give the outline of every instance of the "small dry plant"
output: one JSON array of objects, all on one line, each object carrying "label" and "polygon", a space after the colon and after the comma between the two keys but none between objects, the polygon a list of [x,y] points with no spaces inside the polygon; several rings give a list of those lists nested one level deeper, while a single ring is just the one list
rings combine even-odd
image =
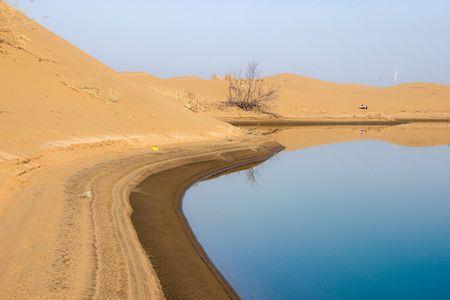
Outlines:
[{"label": "small dry plant", "polygon": [[[4,0],[0,0],[0,54],[8,54],[8,49],[15,49],[23,51],[34,55],[42,61],[46,60],[35,55],[29,50],[26,47],[26,43],[29,42],[28,38],[24,35],[17,32],[17,27],[24,26],[32,22],[28,21],[24,23],[20,23],[25,19],[21,14],[19,10],[7,5]],[[29,0],[29,2],[26,8],[27,10],[33,1],[34,0]],[[17,1],[12,3],[14,7],[19,7]],[[21,9],[22,13],[25,12]]]},{"label": "small dry plant", "polygon": [[226,77],[229,82],[227,102],[228,106],[234,106],[246,111],[254,111],[265,112],[269,107],[270,103],[277,98],[277,91],[272,86],[268,86],[265,81],[261,78],[257,62],[252,62],[247,65],[245,76],[241,76],[241,70],[233,75],[229,75]]}]

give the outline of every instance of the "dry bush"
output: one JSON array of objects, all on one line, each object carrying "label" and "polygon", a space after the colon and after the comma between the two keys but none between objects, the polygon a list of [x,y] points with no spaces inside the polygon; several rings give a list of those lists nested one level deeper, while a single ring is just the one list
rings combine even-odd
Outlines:
[{"label": "dry bush", "polygon": [[227,78],[229,83],[227,103],[228,105],[237,107],[246,111],[254,111],[265,112],[269,107],[270,102],[277,98],[277,91],[271,86],[267,86],[265,81],[261,78],[257,62],[252,62],[248,64],[245,76],[243,78],[240,71],[232,76],[228,74]]}]

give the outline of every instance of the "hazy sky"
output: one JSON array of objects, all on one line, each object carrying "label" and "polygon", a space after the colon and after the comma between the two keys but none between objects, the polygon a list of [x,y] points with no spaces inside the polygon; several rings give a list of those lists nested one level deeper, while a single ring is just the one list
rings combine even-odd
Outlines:
[{"label": "hazy sky", "polygon": [[[213,73],[224,74],[230,70],[243,66],[247,61],[255,59],[260,61],[264,74],[290,72],[331,81],[385,85],[394,84],[395,72],[399,82],[418,81],[438,82],[450,84],[450,0],[286,0],[282,1],[268,0],[188,1],[120,0],[34,0],[25,12],[58,34],[115,69],[133,71],[144,70],[158,76],[166,77],[186,75],[196,75],[207,77]],[[23,9],[29,1],[21,0],[19,4]]]}]

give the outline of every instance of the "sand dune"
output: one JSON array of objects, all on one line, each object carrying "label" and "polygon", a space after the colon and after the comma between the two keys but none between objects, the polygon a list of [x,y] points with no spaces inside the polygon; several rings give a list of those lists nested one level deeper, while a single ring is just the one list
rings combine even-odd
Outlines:
[{"label": "sand dune", "polygon": [[[318,80],[288,73],[265,77],[266,82],[279,90],[279,97],[273,104],[272,111],[283,117],[291,118],[316,119],[335,119],[358,118],[364,119],[373,118],[385,119],[402,118],[450,118],[450,86],[428,83],[408,83],[385,88],[351,84],[340,84]],[[238,110],[234,110],[221,106],[220,103],[225,101],[227,90],[227,81],[223,79],[179,78],[163,79],[141,72],[139,73],[123,73],[124,76],[135,82],[148,91],[155,92],[168,96],[178,103],[195,111],[214,116],[231,118],[236,117],[255,117],[255,114],[248,114]],[[360,104],[368,105],[369,110],[359,110]]]},{"label": "sand dune", "polygon": [[[162,150],[152,155],[150,147],[178,143],[184,146],[190,143],[225,143],[242,135],[242,131],[226,123],[204,116],[197,115],[187,109],[174,104],[161,94],[142,91],[140,87],[0,1],[0,256],[0,299],[66,298],[101,297],[107,295],[122,298],[134,295],[145,295],[151,298],[162,298],[158,281],[134,234],[127,236],[126,241],[116,237],[120,230],[129,230],[133,226],[116,222],[115,216],[100,212],[99,208],[85,206],[91,194],[84,190],[71,190],[68,180],[84,169],[131,154],[133,148],[141,148],[140,153],[156,157]],[[95,232],[102,231],[101,226],[114,230],[103,245],[109,245],[113,252],[94,254],[103,247]],[[109,281],[108,272],[108,265],[113,265],[123,273],[105,284],[108,288],[99,288],[104,277]],[[124,248],[140,255],[123,260]],[[128,214],[127,207],[118,207],[118,213]],[[96,273],[99,277],[98,285],[89,278]],[[93,261],[93,257],[101,257],[103,261]],[[125,166],[117,165],[124,170]]]},{"label": "sand dune", "polygon": [[[242,134],[240,130],[227,124],[205,116],[196,115],[187,109],[174,104],[161,94],[142,90],[139,86],[126,79],[121,75],[23,15],[1,1],[0,3],[0,180],[8,183],[0,186],[0,196],[6,197],[8,193],[24,181],[30,172],[51,164],[87,154],[89,150],[95,148],[95,152],[108,148],[114,149],[182,142],[229,139]],[[0,213],[3,206],[0,202]]]}]

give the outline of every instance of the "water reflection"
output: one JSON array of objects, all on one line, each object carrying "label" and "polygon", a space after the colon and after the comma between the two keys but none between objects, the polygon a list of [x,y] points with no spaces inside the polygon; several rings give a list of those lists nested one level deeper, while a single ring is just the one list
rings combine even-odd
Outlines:
[{"label": "water reflection", "polygon": [[[450,127],[433,127],[436,133],[428,128],[368,128],[362,132],[360,128],[295,128],[263,131],[289,146],[290,150],[256,167],[200,183],[186,194],[183,209],[198,239],[218,268],[245,299],[450,299],[450,184]],[[394,143],[375,141],[380,139]]]},{"label": "water reflection", "polygon": [[416,147],[446,145],[450,143],[450,123],[424,123],[422,124],[411,124],[391,126],[314,126],[292,127],[278,127],[274,128],[268,127],[244,127],[250,134],[264,136],[278,141],[287,147],[287,150],[295,150],[318,145],[357,140],[380,140],[399,145]]}]

